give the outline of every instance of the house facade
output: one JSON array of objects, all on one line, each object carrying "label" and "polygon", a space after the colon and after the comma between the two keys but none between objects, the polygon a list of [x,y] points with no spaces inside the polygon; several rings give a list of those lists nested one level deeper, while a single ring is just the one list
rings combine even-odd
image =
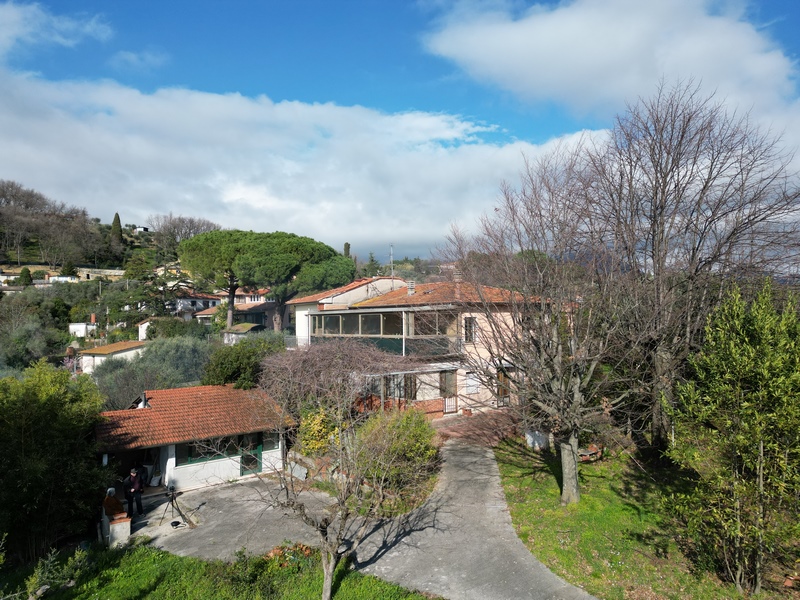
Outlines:
[{"label": "house facade", "polygon": [[216,307],[224,301],[219,295],[191,292],[175,298],[173,314],[185,320],[190,321],[197,312]]},{"label": "house facade", "polygon": [[268,397],[258,390],[240,390],[227,386],[206,386],[146,391],[131,409],[103,412],[96,433],[104,464],[111,462],[123,473],[138,463],[144,464],[153,473],[159,474],[158,484],[184,490],[227,482],[249,475],[281,469],[284,448],[279,431],[291,424]]},{"label": "house facade", "polygon": [[[492,366],[480,332],[489,326],[484,315],[487,302],[499,312],[508,311],[510,296],[508,291],[485,286],[477,287],[458,281],[416,285],[412,282],[361,300],[352,295],[352,303],[318,303],[319,295],[291,300],[297,319],[298,347],[333,338],[356,338],[370,342],[382,350],[420,359],[423,365],[408,373],[387,374],[375,388],[370,398],[371,403],[413,405],[431,418],[501,406],[509,401],[509,393],[502,389],[489,389],[482,382],[489,378],[468,365],[483,364],[482,370],[502,370],[502,365]],[[339,298],[339,292],[333,289],[325,298]]]}]

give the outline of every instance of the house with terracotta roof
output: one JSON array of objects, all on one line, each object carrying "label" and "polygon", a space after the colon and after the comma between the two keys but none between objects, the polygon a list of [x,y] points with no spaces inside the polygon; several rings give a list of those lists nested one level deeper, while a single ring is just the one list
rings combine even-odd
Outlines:
[{"label": "house with terracotta roof", "polygon": [[249,475],[281,468],[284,449],[280,431],[292,426],[292,420],[281,414],[277,405],[260,390],[242,390],[227,386],[198,386],[183,388],[146,391],[130,409],[103,412],[96,433],[104,464],[117,464],[121,475],[138,463],[151,466],[153,472],[162,474],[159,483],[183,490],[226,482]]},{"label": "house with terracotta roof", "polygon": [[[433,417],[506,405],[510,398],[506,389],[488,389],[480,382],[488,378],[466,367],[466,355],[489,358],[479,331],[489,326],[484,316],[487,304],[498,312],[510,314],[511,292],[498,288],[473,285],[457,280],[445,282],[418,284],[408,282],[367,298],[350,297],[346,299],[336,291],[295,299],[288,303],[296,306],[298,342],[299,347],[332,338],[351,337],[366,341],[385,351],[418,358],[424,365],[409,373],[387,375],[372,394],[381,398],[381,403],[394,402],[405,406],[412,405]],[[503,365],[493,366],[487,362],[485,369],[503,370]]]},{"label": "house with terracotta roof", "polygon": [[130,360],[142,352],[147,342],[141,341],[123,341],[83,350],[79,353],[80,363],[80,367],[84,374],[91,374],[95,368],[111,357],[126,360]]},{"label": "house with terracotta roof", "polygon": [[392,277],[368,277],[358,279],[346,285],[330,290],[292,299],[286,303],[293,314],[298,347],[311,344],[311,335],[312,323],[310,315],[326,311],[347,309],[355,304],[381,295],[394,290],[404,289],[407,284],[404,280]]}]

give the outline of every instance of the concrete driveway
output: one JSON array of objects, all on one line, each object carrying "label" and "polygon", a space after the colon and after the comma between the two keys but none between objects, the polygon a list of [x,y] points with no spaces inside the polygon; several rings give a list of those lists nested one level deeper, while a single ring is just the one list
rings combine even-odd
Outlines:
[{"label": "concrete driveway", "polygon": [[593,598],[588,593],[563,581],[536,559],[518,538],[512,526],[493,453],[490,449],[454,439],[447,442],[443,448],[443,467],[435,492],[425,505],[410,515],[407,523],[380,528],[367,539],[357,553],[356,568],[407,587],[452,599],[468,600],[562,599],[581,600]]},{"label": "concrete driveway", "polygon": [[[515,534],[500,483],[498,468],[490,449],[458,439],[451,439],[442,447],[443,469],[435,491],[427,503],[403,519],[376,523],[356,553],[355,568],[407,587],[455,600],[592,599],[587,593],[563,581],[535,559]],[[175,554],[230,560],[242,547],[251,553],[262,553],[286,541],[316,544],[315,533],[292,514],[270,506],[263,481],[251,480],[242,483],[207,488],[186,493],[178,498],[178,503],[185,514],[198,524],[195,528],[171,526],[182,519],[162,497],[150,499],[145,520],[133,523],[135,532],[149,535],[155,545]],[[323,494],[316,494],[311,501],[320,505],[329,502]]]}]

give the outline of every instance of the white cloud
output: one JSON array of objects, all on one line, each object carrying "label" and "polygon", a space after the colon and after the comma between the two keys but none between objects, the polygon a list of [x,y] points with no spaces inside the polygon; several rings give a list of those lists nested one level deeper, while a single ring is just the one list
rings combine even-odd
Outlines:
[{"label": "white cloud", "polygon": [[149,71],[165,64],[168,60],[168,55],[159,51],[147,50],[142,52],[120,51],[116,53],[110,58],[109,63],[113,68],[121,70],[142,71]]},{"label": "white cloud", "polygon": [[16,48],[22,45],[40,45],[53,44],[67,47],[71,47],[88,37],[102,41],[109,39],[113,34],[113,30],[98,16],[79,18],[54,15],[37,4],[23,4],[5,3],[0,6],[0,59],[4,59]]},{"label": "white cloud", "polygon": [[116,211],[125,223],[144,224],[148,215],[170,212],[205,217],[228,227],[265,231],[284,230],[319,239],[339,249],[348,240],[358,255],[381,251],[394,242],[397,253],[424,253],[442,242],[453,220],[471,223],[494,202],[501,179],[515,180],[522,165],[522,153],[537,150],[523,142],[501,146],[482,143],[478,137],[486,128],[452,115],[415,112],[388,114],[362,107],[271,101],[268,97],[248,98],[236,94],[222,95],[182,89],[161,89],[149,95],[113,82],[54,82],[0,70],[0,87],[11,92],[0,96],[0,129],[4,134],[0,150],[0,179],[12,179],[61,201],[82,206],[108,223]]},{"label": "white cloud", "polygon": [[744,106],[759,105],[766,110],[794,95],[795,66],[765,33],[743,19],[743,2],[711,0],[570,0],[551,5],[537,4],[517,14],[506,4],[459,4],[444,20],[440,28],[425,40],[430,52],[451,60],[476,79],[507,89],[525,100],[565,103],[578,113],[597,112],[605,115],[621,110],[625,101],[652,94],[656,80],[695,79],[732,102]]}]

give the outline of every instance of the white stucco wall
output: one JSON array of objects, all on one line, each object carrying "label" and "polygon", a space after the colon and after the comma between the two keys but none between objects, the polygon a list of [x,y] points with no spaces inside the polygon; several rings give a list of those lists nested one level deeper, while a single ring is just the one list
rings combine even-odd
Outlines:
[{"label": "white stucco wall", "polygon": [[307,305],[298,305],[295,310],[295,315],[296,337],[298,347],[306,346],[310,344],[310,334],[308,313],[312,309]]},{"label": "white stucco wall", "polygon": [[97,329],[97,325],[92,323],[70,323],[68,326],[69,334],[78,337],[87,337],[90,333],[94,333]]},{"label": "white stucco wall", "polygon": [[[184,465],[176,466],[174,444],[162,449],[161,456],[161,465],[162,471],[165,475],[164,486],[174,486],[176,490],[181,491],[229,482],[240,478],[240,457],[221,458]],[[281,451],[280,446],[278,449],[262,451],[262,472],[269,473],[281,467]]]},{"label": "white stucco wall", "polygon": [[117,352],[111,355],[97,355],[85,354],[81,355],[81,368],[83,373],[90,374],[92,373],[94,369],[107,359],[112,357],[126,360],[130,360],[141,353],[143,351],[143,347],[138,347],[132,349],[120,352]]}]

